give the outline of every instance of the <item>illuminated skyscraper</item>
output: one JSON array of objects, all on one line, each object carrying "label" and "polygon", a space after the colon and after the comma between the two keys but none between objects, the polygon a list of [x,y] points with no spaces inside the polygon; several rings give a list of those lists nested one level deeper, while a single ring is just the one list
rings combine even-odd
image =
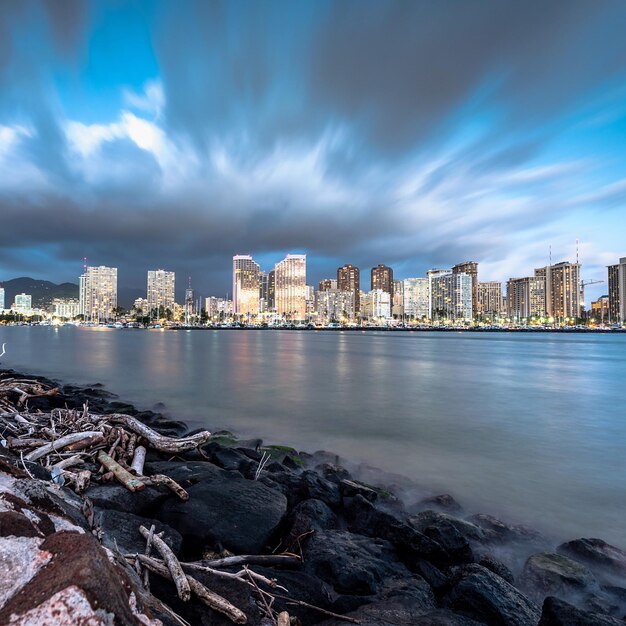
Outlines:
[{"label": "illuminated skyscraper", "polygon": [[435,318],[435,314],[440,315],[442,313],[437,313],[433,307],[433,303],[440,300],[440,295],[438,292],[442,287],[443,283],[435,282],[438,278],[448,275],[453,272],[449,269],[432,269],[427,272],[428,288],[429,295],[428,318],[432,320]]},{"label": "illuminated skyscraper", "polygon": [[472,309],[472,286],[471,277],[464,273],[445,273],[437,274],[437,269],[429,273],[431,319],[440,319],[458,321],[469,321],[473,320]]},{"label": "illuminated skyscraper", "polygon": [[547,315],[552,317],[556,320],[563,320],[567,318],[580,318],[581,306],[581,296],[580,263],[561,262],[560,263],[541,268],[535,270],[535,277],[541,277],[545,280],[546,308]]},{"label": "illuminated skyscraper", "polygon": [[285,259],[275,265],[275,293],[276,311],[279,316],[289,321],[304,321],[306,317],[306,254],[288,254]]},{"label": "illuminated skyscraper", "polygon": [[609,305],[609,318],[612,323],[626,323],[626,257],[620,258],[619,263],[608,267]]},{"label": "illuminated skyscraper", "polygon": [[80,276],[80,312],[86,321],[102,322],[113,318],[117,303],[117,269],[104,266],[97,267],[86,267],[84,274]]},{"label": "illuminated skyscraper", "polygon": [[429,313],[429,278],[410,278],[403,281],[404,315],[407,320],[421,320],[428,317]]},{"label": "illuminated skyscraper", "polygon": [[233,297],[234,315],[239,316],[243,315],[250,316],[256,316],[260,311],[259,301],[260,296],[259,266],[250,255],[235,255],[233,258]]},{"label": "illuminated skyscraper", "polygon": [[335,289],[318,290],[316,302],[316,308],[318,320],[323,323],[348,321],[354,319],[354,293],[351,291],[343,291]]},{"label": "illuminated skyscraper", "polygon": [[337,285],[337,280],[333,279],[324,279],[319,282],[319,287],[318,289],[320,292],[328,290],[335,290],[338,288]]},{"label": "illuminated skyscraper", "polygon": [[472,312],[474,319],[478,311],[478,263],[473,261],[468,261],[456,265],[452,267],[452,272],[456,274],[461,273],[465,273],[471,277],[472,287]]},{"label": "illuminated skyscraper", "polygon": [[356,315],[360,310],[360,272],[359,268],[351,264],[347,264],[337,269],[337,289],[341,291],[349,291],[354,293],[354,309]]},{"label": "illuminated skyscraper", "polygon": [[4,288],[0,287],[0,310],[1,312],[4,308],[5,310],[5,292]]},{"label": "illuminated skyscraper", "polygon": [[393,280],[393,295],[391,303],[392,311],[391,309],[392,315],[395,319],[399,319],[403,318],[404,312],[404,282],[400,280]]},{"label": "illuminated skyscraper", "polygon": [[379,265],[371,269],[371,289],[374,290],[379,289],[389,294],[392,299],[393,297],[393,288],[394,284],[392,268],[388,267],[383,264],[379,264]]},{"label": "illuminated skyscraper", "polygon": [[164,314],[168,310],[173,312],[175,300],[175,273],[163,270],[155,270],[147,272],[147,290],[148,314],[155,312],[158,317],[162,309]]},{"label": "illuminated skyscraper", "polygon": [[545,278],[541,276],[531,276],[533,277],[511,278],[507,283],[507,315],[511,318],[517,321],[534,317],[542,317],[546,315],[546,287]]},{"label": "illuminated skyscraper", "polygon": [[503,314],[505,310],[501,283],[496,281],[489,282],[479,282],[477,291],[478,295],[477,302],[477,317],[481,319],[493,319]]}]

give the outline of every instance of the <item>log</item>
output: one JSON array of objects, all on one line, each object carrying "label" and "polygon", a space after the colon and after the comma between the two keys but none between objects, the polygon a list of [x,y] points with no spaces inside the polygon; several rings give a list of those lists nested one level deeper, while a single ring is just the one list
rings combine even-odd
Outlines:
[{"label": "log", "polygon": [[156,485],[154,486],[162,485],[167,487],[183,501],[189,500],[189,495],[187,491],[175,481],[171,478],[165,475],[155,475],[145,478],[141,478],[145,485]]},{"label": "log", "polygon": [[131,470],[136,474],[140,476],[143,474],[143,470],[145,461],[146,453],[146,448],[142,446],[137,446],[135,449],[133,458],[131,464]]},{"label": "log", "polygon": [[101,450],[98,454],[97,459],[108,471],[113,473],[114,477],[128,489],[132,492],[143,490],[145,488],[145,484],[134,476],[103,451]]},{"label": "log", "polygon": [[297,565],[301,564],[301,557],[294,555],[240,555],[211,560],[204,560],[197,562],[197,565],[215,568],[244,565],[247,564],[266,565],[270,566],[275,565]]},{"label": "log", "polygon": [[157,450],[176,454],[194,449],[207,442],[211,435],[209,431],[203,431],[194,435],[177,439],[161,435],[135,418],[131,416],[123,414],[112,414],[105,417],[109,420],[122,423],[130,430],[143,437]]},{"label": "log", "polygon": [[44,439],[31,438],[27,438],[7,437],[7,444],[10,449],[17,449],[37,447],[42,445],[46,445],[48,441]]},{"label": "log", "polygon": [[[228,617],[232,621],[237,624],[243,624],[247,623],[247,616],[243,612],[221,596],[211,591],[191,576],[187,577],[191,590],[204,604]],[[144,566],[160,576],[171,579],[171,575],[168,569],[157,560],[140,554],[136,556]]]},{"label": "log", "polygon": [[62,449],[67,446],[101,434],[99,431],[85,431],[81,432],[71,433],[60,438],[50,443],[40,447],[25,456],[25,460],[33,461],[43,457],[52,452],[55,452]]},{"label": "log", "polygon": [[85,439],[77,442],[66,447],[66,450],[73,451],[83,450],[83,449],[99,445],[104,441],[104,437],[100,432],[98,435],[91,437]]},{"label": "log", "polygon": [[55,469],[60,470],[68,468],[81,463],[83,461],[83,457],[81,454],[77,454],[62,460],[50,467],[50,471],[53,472]]},{"label": "log", "polygon": [[181,600],[186,601],[190,599],[191,592],[190,585],[180,563],[169,546],[157,534],[151,533],[145,526],[140,526],[139,530],[144,538],[147,540],[151,537],[153,547],[157,550],[162,557],[165,564],[177,589],[178,594]]}]

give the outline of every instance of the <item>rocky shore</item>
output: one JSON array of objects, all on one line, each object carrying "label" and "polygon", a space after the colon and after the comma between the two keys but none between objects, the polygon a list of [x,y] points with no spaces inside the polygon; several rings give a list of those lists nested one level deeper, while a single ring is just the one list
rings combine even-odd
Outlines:
[{"label": "rocky shore", "polygon": [[[307,453],[257,440],[241,440],[227,431],[216,432],[198,448],[175,455],[148,449],[143,476],[168,476],[189,495],[183,500],[165,485],[151,484],[135,493],[106,474],[94,473],[79,492],[62,485],[42,463],[30,461],[8,444],[2,431],[0,454],[0,624],[70,624],[221,625],[230,623],[338,626],[344,624],[449,626],[623,626],[626,618],[626,552],[597,538],[578,538],[555,544],[533,529],[500,520],[488,514],[468,515],[452,496],[438,495],[418,501],[407,500],[404,484],[366,484],[349,472],[335,455],[325,452]],[[29,398],[22,416],[59,409],[83,409],[87,401],[90,413],[131,415],[166,437],[188,436],[186,425],[124,403],[98,385],[87,388],[64,385],[54,394]],[[172,581],[147,567],[155,558],[146,555],[146,531],[151,527],[196,581],[239,611],[229,615],[206,605],[195,592],[185,601]],[[14,372],[0,371],[0,378],[25,378]],[[50,388],[53,382],[30,376]]]}]

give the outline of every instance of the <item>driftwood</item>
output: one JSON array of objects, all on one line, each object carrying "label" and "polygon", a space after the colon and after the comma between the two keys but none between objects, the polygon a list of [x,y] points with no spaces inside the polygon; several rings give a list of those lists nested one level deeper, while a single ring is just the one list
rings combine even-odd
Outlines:
[{"label": "driftwood", "polygon": [[141,480],[146,486],[151,485],[157,486],[162,485],[167,487],[183,501],[187,501],[189,499],[189,495],[187,491],[175,481],[171,478],[165,475],[156,474],[149,477],[142,477]]},{"label": "driftwood", "polygon": [[279,555],[243,555],[233,556],[210,560],[197,561],[197,565],[214,568],[236,566],[249,564],[266,565],[298,565],[303,561],[299,556],[290,554],[281,554]]},{"label": "driftwood", "polygon": [[[186,577],[192,592],[205,604],[211,608],[225,615],[232,621],[237,624],[245,624],[247,621],[247,616],[243,612],[221,596],[211,591],[191,576],[187,575]],[[171,574],[167,567],[155,559],[142,555],[137,555],[137,557],[144,567],[165,578],[171,579]]]},{"label": "driftwood", "polygon": [[137,446],[134,450],[131,465],[131,469],[134,473],[138,475],[142,475],[143,473],[146,454],[146,448],[143,446]]},{"label": "driftwood", "polygon": [[180,563],[169,546],[161,538],[158,534],[151,533],[146,527],[140,526],[139,530],[144,538],[152,540],[152,544],[162,557],[164,562],[177,589],[178,596],[184,601],[189,601],[191,594],[190,585]]},{"label": "driftwood", "polygon": [[179,453],[195,449],[208,441],[211,435],[209,431],[203,431],[194,435],[177,439],[161,435],[135,418],[131,416],[123,414],[112,414],[105,417],[110,421],[122,423],[130,430],[143,437],[157,450],[170,453]]},{"label": "driftwood", "polygon": [[31,452],[25,456],[25,460],[33,461],[45,456],[53,451],[58,451],[67,446],[95,436],[101,435],[100,431],[88,431],[84,432],[76,432],[68,434],[50,443],[44,445]]},{"label": "driftwood", "polygon": [[108,455],[103,450],[98,453],[97,459],[106,469],[113,473],[114,477],[128,489],[133,492],[139,491],[145,489],[145,484],[134,476]]}]

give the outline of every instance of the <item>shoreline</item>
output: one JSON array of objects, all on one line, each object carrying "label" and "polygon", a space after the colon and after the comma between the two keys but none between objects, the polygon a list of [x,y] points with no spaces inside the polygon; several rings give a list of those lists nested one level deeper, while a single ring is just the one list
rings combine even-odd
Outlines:
[{"label": "shoreline", "polygon": [[[531,528],[504,522],[490,515],[468,515],[453,497],[443,494],[415,502],[402,502],[393,488],[363,483],[338,464],[339,457],[328,452],[304,453],[283,445],[264,446],[261,440],[240,440],[230,432],[214,432],[201,457],[191,451],[171,460],[152,458],[146,466],[179,480],[192,496],[188,503],[177,503],[157,491],[148,502],[127,496],[123,486],[92,484],[85,492],[114,538],[123,515],[156,520],[180,535],[180,557],[196,559],[207,552],[265,552],[272,546],[283,545],[290,539],[306,558],[302,570],[309,583],[333,589],[334,600],[323,605],[334,613],[376,620],[363,623],[449,624],[490,623],[496,615],[507,624],[569,624],[565,622],[545,621],[541,614],[590,610],[605,619],[626,615],[626,552],[603,543],[590,547],[580,539],[557,545]],[[115,397],[100,386],[89,388],[63,385],[59,397],[32,400],[41,411],[56,403],[79,407],[87,400],[95,413],[129,413],[164,434],[183,435],[188,426],[151,411],[140,411]],[[386,622],[383,617],[391,605],[412,621]],[[306,613],[306,623],[340,624],[317,613]],[[543,600],[552,594],[580,608],[569,608]],[[210,505],[220,501],[228,523],[221,523]],[[523,620],[508,614],[507,606],[512,600]],[[293,587],[293,575],[279,569],[272,574],[289,578]],[[237,495],[230,493],[230,480],[237,483]],[[238,501],[250,489],[250,502]],[[33,377],[49,385],[53,382],[43,377]],[[0,370],[0,378],[6,378],[10,371]],[[260,471],[266,452],[270,456]],[[254,526],[244,520],[252,515]],[[365,573],[355,577],[354,568]]]}]

